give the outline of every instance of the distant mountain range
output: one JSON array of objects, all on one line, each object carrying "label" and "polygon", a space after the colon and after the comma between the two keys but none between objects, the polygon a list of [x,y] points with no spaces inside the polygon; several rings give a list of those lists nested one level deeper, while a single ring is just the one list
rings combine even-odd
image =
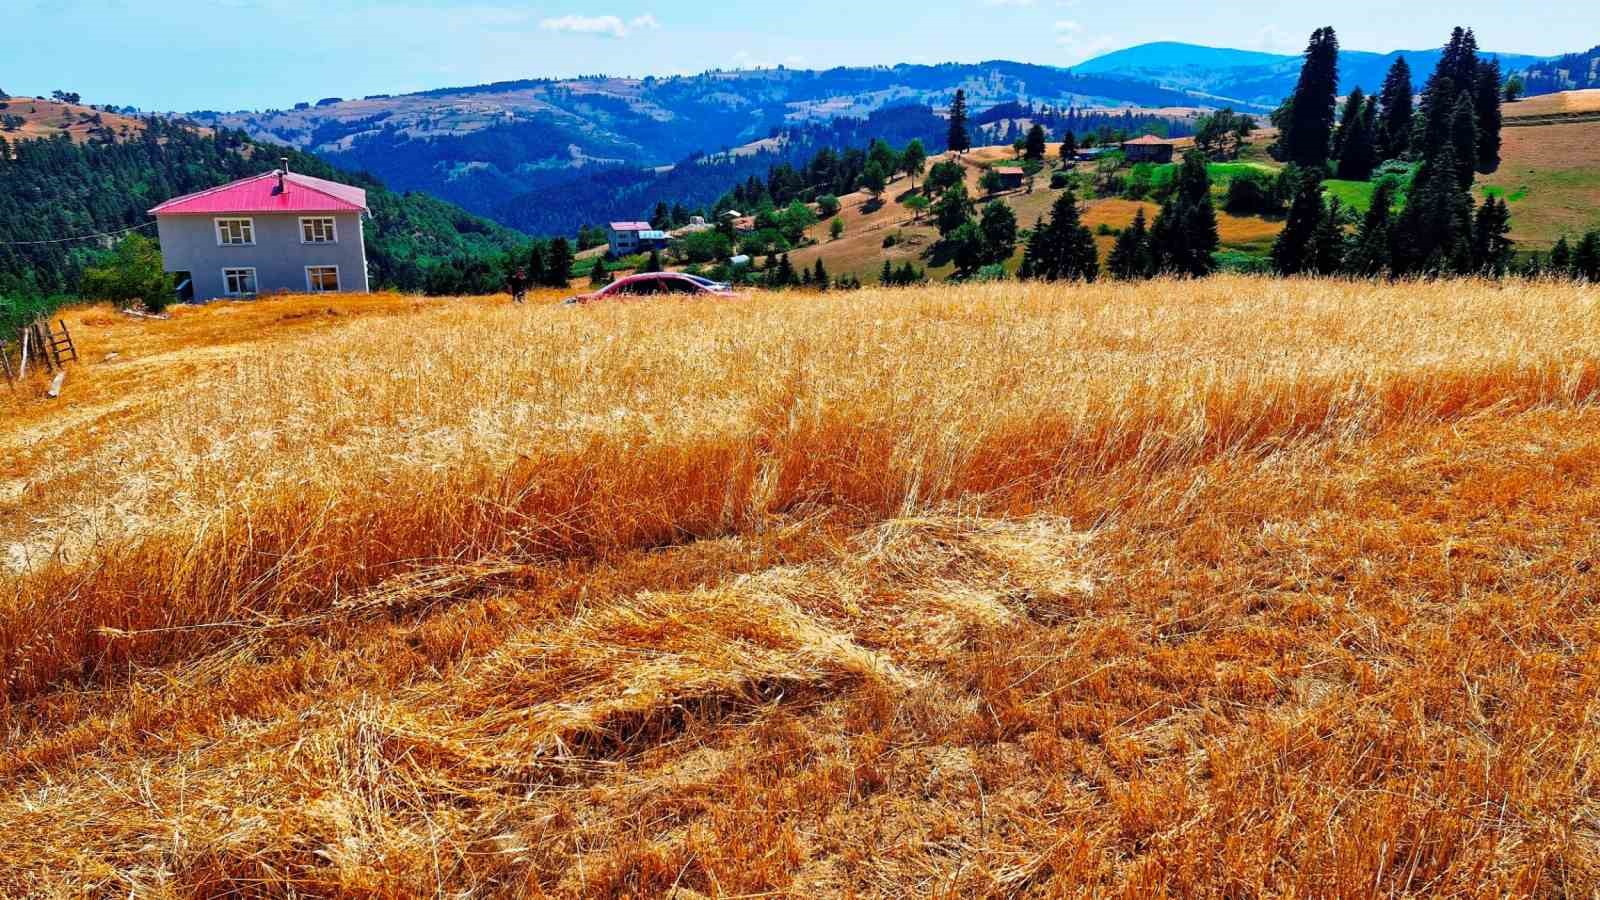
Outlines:
[{"label": "distant mountain range", "polygon": [[507,198],[557,187],[596,169],[625,167],[633,171],[671,166],[699,154],[716,154],[769,138],[784,129],[860,118],[894,108],[947,107],[958,89],[964,90],[975,113],[997,104],[1021,100],[1042,104],[1084,107],[1192,107],[1197,101],[1184,92],[1112,75],[1081,74],[1053,67],[994,60],[986,63],[798,70],[713,71],[696,76],[519,81],[359,99],[328,98],[286,110],[187,113],[187,117],[205,125],[242,130],[254,138],[312,151],[340,167],[370,170],[395,189],[425,191],[484,215],[529,226],[529,218],[506,214]]},{"label": "distant mountain range", "polygon": [[[1142,81],[1252,107],[1272,108],[1294,90],[1302,62],[1302,57],[1170,42],[1143,44],[1097,57],[1072,68],[1079,74],[1107,76]],[[1340,53],[1341,95],[1359,86],[1370,93],[1376,91],[1396,59],[1405,56],[1419,84],[1436,66],[1442,50],[1438,49],[1380,53],[1346,50]],[[1507,73],[1545,62],[1545,58],[1522,54],[1485,51],[1484,56],[1497,57]]]},{"label": "distant mountain range", "polygon": [[[187,113],[186,117],[203,125],[242,130],[253,138],[315,153],[341,168],[371,171],[394,189],[424,191],[504,224],[538,233],[575,230],[578,223],[644,215],[655,191],[693,203],[729,176],[761,175],[788,133],[807,128],[811,147],[862,137],[863,127],[888,127],[883,137],[921,136],[942,150],[942,115],[957,90],[965,90],[973,115],[1007,102],[1082,108],[1146,108],[1178,115],[1198,107],[1232,106],[1246,112],[1266,113],[1292,92],[1302,62],[1299,56],[1177,43],[1151,43],[1114,52],[1069,69],[999,60],[972,64],[905,65],[806,70],[776,68],[657,78],[536,79],[353,99],[331,97],[283,110]],[[1344,93],[1358,85],[1375,92],[1395,58],[1407,56],[1419,85],[1441,56],[1438,49],[1387,53],[1345,51],[1341,56]],[[1496,53],[1508,71],[1545,63],[1539,56]],[[731,162],[715,173],[692,163],[705,157]]]}]

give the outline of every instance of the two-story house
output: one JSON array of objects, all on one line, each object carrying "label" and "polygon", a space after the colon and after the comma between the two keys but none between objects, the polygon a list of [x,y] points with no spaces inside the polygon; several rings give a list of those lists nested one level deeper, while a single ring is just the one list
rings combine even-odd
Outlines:
[{"label": "two-story house", "polygon": [[369,291],[362,218],[368,211],[365,190],[288,171],[286,159],[280,169],[167,201],[149,211],[157,220],[165,270],[188,277],[195,300],[248,297],[270,292],[330,292],[363,293]]}]

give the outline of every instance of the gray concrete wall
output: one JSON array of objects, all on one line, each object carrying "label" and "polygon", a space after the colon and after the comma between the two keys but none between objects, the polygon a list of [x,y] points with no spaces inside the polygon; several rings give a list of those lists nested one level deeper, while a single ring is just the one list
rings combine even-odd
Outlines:
[{"label": "gray concrete wall", "polygon": [[[206,301],[227,296],[222,271],[226,268],[252,267],[256,269],[258,295],[284,291],[299,293],[307,290],[305,266],[336,265],[339,269],[340,292],[363,293],[368,291],[362,219],[357,213],[335,214],[338,241],[333,244],[302,244],[299,214],[253,214],[237,216],[179,215],[158,217],[158,229],[166,272],[189,272],[193,282],[195,300]],[[217,241],[215,218],[248,218],[254,221],[255,245],[241,246],[220,246]]]}]

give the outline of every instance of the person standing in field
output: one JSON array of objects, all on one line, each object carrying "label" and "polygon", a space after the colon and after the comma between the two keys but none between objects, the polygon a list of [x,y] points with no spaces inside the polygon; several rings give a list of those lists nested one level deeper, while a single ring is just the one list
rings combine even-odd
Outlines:
[{"label": "person standing in field", "polygon": [[508,279],[507,287],[514,303],[521,304],[525,301],[529,280],[524,269],[518,267]]}]

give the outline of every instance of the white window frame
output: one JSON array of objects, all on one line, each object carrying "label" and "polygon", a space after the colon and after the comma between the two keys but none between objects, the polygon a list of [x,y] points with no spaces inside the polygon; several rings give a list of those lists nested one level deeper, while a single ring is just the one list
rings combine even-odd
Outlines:
[{"label": "white window frame", "polygon": [[[335,293],[342,292],[342,276],[338,265],[323,264],[325,265],[309,265],[305,266],[306,289],[308,293]],[[312,270],[332,269],[336,285],[332,290],[315,288],[312,281]]]},{"label": "white window frame", "polygon": [[[335,244],[339,243],[337,221],[335,216],[302,216],[299,221],[301,243],[305,245],[324,245]],[[307,223],[326,221],[331,238],[325,241],[307,240],[305,236]]]},{"label": "white window frame", "polygon": [[[214,218],[214,231],[218,246],[254,246],[256,242],[256,235],[252,217],[243,217],[234,216]],[[249,240],[241,242],[224,241],[224,224],[233,222],[243,222],[244,226],[240,233],[248,232]]]},{"label": "white window frame", "polygon": [[[260,286],[256,267],[224,267],[222,270],[223,296],[238,298],[259,296]],[[229,272],[248,272],[255,290],[248,292],[233,292],[229,286]]]}]

